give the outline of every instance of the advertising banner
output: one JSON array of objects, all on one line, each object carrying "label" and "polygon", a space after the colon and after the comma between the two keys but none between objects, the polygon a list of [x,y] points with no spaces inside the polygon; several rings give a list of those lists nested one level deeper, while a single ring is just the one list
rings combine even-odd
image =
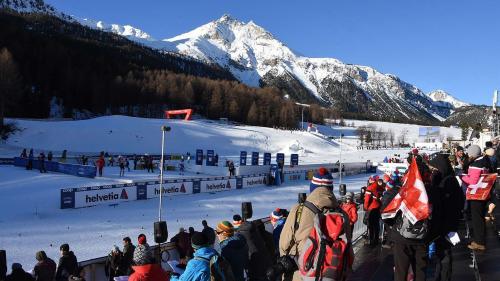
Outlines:
[{"label": "advertising banner", "polygon": [[266,185],[266,176],[264,175],[258,175],[260,176],[256,176],[244,177],[242,178],[243,184],[243,188],[248,188],[262,186]]},{"label": "advertising banner", "polygon": [[220,178],[222,179],[214,180],[209,180],[201,181],[201,186],[200,190],[202,193],[209,192],[215,192],[226,191],[234,189],[236,189],[236,179],[234,178],[231,179],[227,178]]},{"label": "advertising banner", "polygon": [[196,159],[195,164],[198,165],[202,165],[203,163],[203,150],[199,149],[197,149],[196,152]]},{"label": "advertising banner", "polygon": [[[193,194],[193,182],[185,182],[179,181],[181,182],[165,182],[163,185],[163,196],[173,196],[178,195]],[[147,185],[147,199],[159,197],[160,195],[160,183],[152,185]]]},{"label": "advertising banner", "polygon": [[251,162],[253,166],[257,166],[258,165],[259,157],[259,152],[252,152],[252,159],[251,161],[253,162]]},{"label": "advertising banner", "polygon": [[137,200],[137,190],[135,184],[120,184],[118,185],[111,185],[95,187],[86,187],[74,189],[75,193],[75,202],[74,207],[78,208],[104,204],[114,204],[129,201]]},{"label": "advertising banner", "polygon": [[264,153],[264,160],[263,165],[271,165],[271,153]]},{"label": "advertising banner", "polygon": [[215,150],[207,150],[207,153],[206,166],[215,166],[214,151]]},{"label": "advertising banner", "polygon": [[299,155],[297,154],[291,154],[291,158],[290,162],[292,166],[298,166],[299,160]]},{"label": "advertising banner", "polygon": [[75,208],[75,193],[73,188],[69,188],[67,189],[61,189],[61,209],[74,208]]},{"label": "advertising banner", "polygon": [[246,165],[247,157],[247,152],[245,151],[241,151],[240,154],[240,166],[244,166]]},{"label": "advertising banner", "polygon": [[[97,172],[97,168],[94,166],[73,164],[69,164],[52,161],[44,161],[44,164],[47,171],[56,172],[67,174],[75,176],[84,177],[94,178]],[[27,164],[29,159],[16,157],[14,160],[14,166],[25,167]],[[34,158],[33,163],[33,169],[39,169],[40,165],[40,161]]]},{"label": "advertising banner", "polygon": [[14,158],[0,158],[0,165],[14,165]]}]

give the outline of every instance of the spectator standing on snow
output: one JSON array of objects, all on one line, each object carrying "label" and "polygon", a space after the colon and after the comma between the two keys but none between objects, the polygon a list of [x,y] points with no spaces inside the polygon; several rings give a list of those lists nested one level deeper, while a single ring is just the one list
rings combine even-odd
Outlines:
[{"label": "spectator standing on snow", "polygon": [[113,246],[111,252],[107,257],[105,265],[105,274],[109,281],[113,281],[115,276],[116,277],[125,275],[126,268],[124,266],[124,262],[123,258],[122,253],[117,246]]},{"label": "spectator standing on snow", "polygon": [[41,152],[38,157],[39,163],[39,169],[40,173],[46,173],[47,171],[45,167],[45,154],[42,152]]},{"label": "spectator standing on snow", "polygon": [[43,251],[38,251],[35,256],[37,261],[38,261],[33,270],[33,275],[35,279],[35,281],[53,281],[55,276],[56,270],[56,264],[52,259],[48,258],[45,252]]},{"label": "spectator standing on snow", "polygon": [[53,155],[52,151],[49,151],[47,155],[47,159],[48,161],[52,161],[53,159]]},{"label": "spectator standing on snow", "polygon": [[61,255],[57,269],[55,277],[56,281],[68,281],[69,278],[73,276],[78,276],[79,274],[77,259],[73,252],[70,249],[68,244],[62,244],[60,247],[60,251]]},{"label": "spectator standing on snow", "polygon": [[230,161],[228,165],[229,175],[231,176],[235,176],[235,169],[234,162],[232,161]]},{"label": "spectator standing on snow", "polygon": [[369,179],[369,184],[366,190],[364,200],[364,210],[368,213],[364,214],[369,216],[367,222],[369,237],[369,245],[372,247],[376,246],[379,242],[380,228],[380,214],[381,198],[383,194],[383,189],[380,188],[378,176],[371,176]]},{"label": "spectator standing on snow", "polygon": [[134,164],[133,169],[136,170],[137,168],[137,164],[139,160],[138,156],[135,154],[133,156],[133,166]]},{"label": "spectator standing on snow", "polygon": [[20,154],[20,158],[27,158],[27,153],[26,149],[23,149],[22,153]]},{"label": "spectator standing on snow", "polygon": [[60,162],[64,163],[66,162],[67,154],[67,150],[65,150],[67,149],[63,150],[61,157]]},{"label": "spectator standing on snow", "polygon": [[126,155],[124,160],[125,162],[125,166],[127,169],[129,173],[130,171],[130,164],[129,159]]},{"label": "spectator standing on snow", "polygon": [[184,175],[185,168],[184,161],[185,160],[181,160],[181,162],[179,164],[179,171],[180,173],[178,174],[183,175]]},{"label": "spectator standing on snow", "polygon": [[103,156],[100,156],[98,160],[96,160],[96,166],[98,169],[98,173],[101,178],[103,174],[103,169],[105,164],[105,160]]},{"label": "spectator standing on snow", "polygon": [[213,246],[215,242],[215,232],[213,228],[209,227],[207,221],[205,220],[202,221],[203,228],[202,233],[207,237],[209,244],[209,245]]},{"label": "spectator standing on snow", "polygon": [[345,211],[349,218],[349,223],[351,228],[351,232],[352,232],[354,228],[354,224],[357,222],[358,218],[357,207],[355,203],[353,202],[354,194],[353,192],[348,192],[345,197],[346,201],[347,202],[340,204],[341,209]]},{"label": "spectator standing on snow", "polygon": [[[476,200],[469,200],[472,218],[473,232],[473,241],[467,246],[472,250],[485,250],[485,227],[486,201]],[[461,178],[463,182],[466,186],[477,184],[482,174],[487,174],[490,170],[491,164],[488,157],[482,156],[480,147],[476,145],[471,145],[468,149],[468,156],[472,163],[470,165],[468,169],[468,173]]]},{"label": "spectator standing on snow", "polygon": [[221,221],[217,226],[216,231],[217,237],[220,243],[221,253],[222,257],[227,261],[228,261],[231,266],[232,271],[236,281],[244,281],[244,271],[248,264],[248,247],[245,240],[242,236],[235,234],[234,227],[230,222],[226,221]]},{"label": "spectator standing on snow", "polygon": [[7,275],[5,281],[33,281],[34,279],[32,275],[24,271],[21,264],[17,263],[13,263],[12,266],[12,270],[11,274]]},{"label": "spectator standing on snow", "polygon": [[125,159],[121,156],[118,157],[118,162],[120,170],[119,176],[121,177],[124,176],[125,170]]},{"label": "spectator standing on snow", "polygon": [[125,269],[124,275],[129,275],[133,272],[131,267],[133,263],[133,258],[135,247],[132,243],[130,238],[129,237],[125,237],[124,239],[123,237],[123,261],[124,271]]},{"label": "spectator standing on snow", "polygon": [[108,161],[108,166],[114,166],[114,161],[115,163],[114,157],[111,155],[110,154]]},{"label": "spectator standing on snow", "polygon": [[30,149],[28,157],[28,161],[26,169],[28,170],[32,170],[34,157],[33,153],[33,149]]}]

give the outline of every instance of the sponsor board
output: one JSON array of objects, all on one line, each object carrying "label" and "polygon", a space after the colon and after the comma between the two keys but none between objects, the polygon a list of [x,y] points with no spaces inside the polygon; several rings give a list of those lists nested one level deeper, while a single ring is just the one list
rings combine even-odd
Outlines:
[{"label": "sponsor board", "polygon": [[234,178],[225,178],[223,179],[217,180],[213,180],[201,181],[200,185],[200,190],[202,193],[207,192],[215,192],[226,191],[236,189],[236,179]]},{"label": "sponsor board", "polygon": [[[192,194],[193,192],[193,182],[178,182],[174,183],[164,183],[163,186],[163,195],[166,196],[171,196],[188,194]],[[159,197],[160,195],[160,184],[156,184],[152,185],[147,185],[147,199]]]},{"label": "sponsor board", "polygon": [[297,173],[293,173],[287,174],[286,173],[285,178],[290,181],[295,181],[304,180],[305,178],[305,172],[299,172]]},{"label": "sponsor board", "polygon": [[136,186],[124,186],[122,187],[106,188],[94,189],[96,190],[79,191],[75,192],[75,200],[74,207],[77,208],[86,207],[103,204],[109,204],[120,203],[120,202],[137,200],[137,191]]},{"label": "sponsor board", "polygon": [[263,174],[262,176],[258,176],[246,177],[242,178],[243,183],[242,187],[245,188],[249,188],[253,187],[264,186],[266,185],[266,181],[265,180],[266,178]]},{"label": "sponsor board", "polygon": [[0,165],[14,165],[14,158],[0,158]]}]

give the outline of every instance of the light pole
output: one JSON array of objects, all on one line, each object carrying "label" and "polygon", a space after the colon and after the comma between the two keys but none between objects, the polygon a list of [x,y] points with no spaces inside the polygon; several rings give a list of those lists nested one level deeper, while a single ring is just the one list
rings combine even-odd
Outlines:
[{"label": "light pole", "polygon": [[162,140],[161,151],[160,170],[160,193],[159,208],[158,219],[159,223],[161,221],[162,209],[163,186],[163,179],[164,161],[164,157],[165,137],[165,133],[171,130],[171,128],[167,126],[163,126],[161,127],[162,133]]},{"label": "light pole", "polygon": [[342,141],[343,133],[341,133],[340,136],[340,149],[339,166],[339,185],[342,184]]},{"label": "light pole", "polygon": [[297,105],[301,107],[301,129],[303,132],[304,128],[304,108],[306,107],[310,107],[310,105],[306,104],[298,103],[294,103]]}]

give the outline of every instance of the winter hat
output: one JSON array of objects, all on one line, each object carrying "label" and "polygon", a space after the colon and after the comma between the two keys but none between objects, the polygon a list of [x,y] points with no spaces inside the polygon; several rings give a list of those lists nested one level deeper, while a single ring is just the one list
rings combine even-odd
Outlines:
[{"label": "winter hat", "polygon": [[138,237],[138,244],[146,244],[147,242],[146,235],[144,234],[140,234]]},{"label": "winter hat", "polygon": [[47,257],[47,256],[45,252],[43,251],[38,251],[35,256],[37,261],[42,261],[48,258]]},{"label": "winter hat", "polygon": [[461,146],[457,146],[456,148],[456,152],[460,151],[464,151],[464,148]]},{"label": "winter hat", "polygon": [[413,148],[415,149],[412,149],[411,153],[414,155],[418,155],[419,151],[417,148]]},{"label": "winter hat", "polygon": [[195,232],[192,236],[191,241],[192,247],[196,250],[209,245],[209,242],[207,238],[203,233],[199,232]]},{"label": "winter hat", "polygon": [[354,193],[352,192],[347,192],[345,198],[347,199],[351,199],[351,201],[354,197]]},{"label": "winter hat", "polygon": [[481,148],[477,145],[471,145],[467,150],[467,154],[470,156],[468,157],[477,158],[480,156],[481,156]]},{"label": "winter hat", "polygon": [[12,270],[22,269],[22,265],[19,263],[13,263],[12,266]]},{"label": "winter hat", "polygon": [[322,167],[318,169],[318,171],[313,177],[310,184],[310,192],[313,192],[316,188],[321,187],[325,187],[331,190],[332,192],[333,188],[333,178],[326,168]]},{"label": "winter hat", "polygon": [[120,252],[119,247],[115,245],[114,244],[111,250],[111,252]]},{"label": "winter hat", "polygon": [[391,179],[391,181],[388,181],[386,184],[386,189],[388,190],[394,188],[394,183]]},{"label": "winter hat", "polygon": [[281,209],[277,208],[277,209],[273,211],[270,215],[271,222],[273,223],[277,221],[283,217],[283,215]]},{"label": "winter hat", "polygon": [[378,175],[373,175],[369,177],[368,181],[371,183],[378,181],[379,177]]},{"label": "winter hat", "polygon": [[490,147],[491,148],[487,148],[485,151],[485,153],[486,155],[491,157],[494,156],[495,152],[495,149]]},{"label": "winter hat", "polygon": [[69,245],[67,244],[63,244],[60,246],[60,250],[64,252],[68,252],[69,250]]},{"label": "winter hat", "polygon": [[154,263],[154,259],[151,251],[148,245],[143,244],[139,244],[135,249],[133,255],[133,262],[137,265],[141,265],[150,264]]},{"label": "winter hat", "polygon": [[240,215],[239,214],[235,214],[233,217],[233,223],[232,223],[235,230],[237,230],[240,226],[242,222],[242,219]]},{"label": "winter hat", "polygon": [[234,232],[234,228],[232,224],[228,221],[221,221],[217,226],[216,228],[216,232],[219,234],[223,234],[224,236],[229,237],[233,236]]}]

